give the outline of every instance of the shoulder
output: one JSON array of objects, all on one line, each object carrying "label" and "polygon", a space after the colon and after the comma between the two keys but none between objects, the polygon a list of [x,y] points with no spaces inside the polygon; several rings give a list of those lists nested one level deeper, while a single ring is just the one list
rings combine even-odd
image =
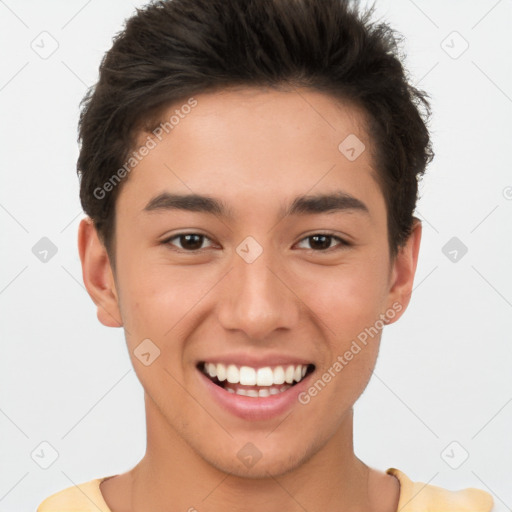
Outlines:
[{"label": "shoulder", "polygon": [[491,512],[494,504],[491,494],[483,490],[474,488],[467,488],[454,491],[421,482],[414,482],[403,472],[395,468],[390,468],[385,472],[394,476],[400,481],[400,497],[398,505],[398,511],[404,512]]},{"label": "shoulder", "polygon": [[111,512],[103,498],[100,488],[100,483],[110,477],[103,477],[69,487],[51,495],[42,501],[37,508],[37,512]]}]

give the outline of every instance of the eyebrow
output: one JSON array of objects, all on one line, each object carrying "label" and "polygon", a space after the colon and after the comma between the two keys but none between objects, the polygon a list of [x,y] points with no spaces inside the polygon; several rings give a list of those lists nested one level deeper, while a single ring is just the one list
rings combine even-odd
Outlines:
[{"label": "eyebrow", "polygon": [[[345,211],[350,213],[359,212],[369,215],[369,210],[364,202],[345,192],[339,191],[334,193],[297,196],[289,206],[281,208],[279,216],[286,217],[297,215],[304,215],[330,213]],[[179,210],[212,214],[229,219],[233,218],[232,210],[222,201],[210,196],[195,194],[174,194],[163,192],[151,199],[144,208],[144,212]]]}]

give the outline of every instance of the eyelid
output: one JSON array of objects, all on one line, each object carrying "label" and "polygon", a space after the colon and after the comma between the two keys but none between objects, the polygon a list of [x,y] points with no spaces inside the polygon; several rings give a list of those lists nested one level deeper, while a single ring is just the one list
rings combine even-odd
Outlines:
[{"label": "eyelid", "polygon": [[[333,247],[321,250],[309,249],[303,249],[310,253],[329,253],[346,248],[352,245],[349,241],[331,232],[315,231],[303,237],[297,242],[297,244],[317,235],[329,237],[338,241],[338,244]],[[161,244],[172,246],[171,241],[177,238],[189,235],[198,235],[212,242],[214,241],[207,235],[203,233],[194,231],[188,231],[175,234],[162,240]],[[202,253],[205,249],[188,250],[177,248],[175,250],[180,253],[197,254]]]},{"label": "eyelid", "polygon": [[[181,232],[168,237],[161,241],[161,244],[166,245],[172,246],[171,241],[177,238],[183,237],[189,235],[197,235],[202,237],[212,242],[213,242],[211,238],[207,235],[203,233],[194,231],[187,231],[185,232]],[[191,250],[187,250],[176,247],[174,250],[181,253],[196,254],[200,253],[204,251],[204,249]]]},{"label": "eyelid", "polygon": [[330,247],[326,249],[321,250],[309,249],[304,249],[311,253],[320,253],[318,254],[326,253],[330,253],[335,251],[340,250],[349,246],[353,245],[345,239],[334,233],[330,232],[315,231],[315,232],[309,234],[301,238],[298,243],[300,243],[305,240],[312,237],[317,235],[324,236],[331,238],[338,241],[338,244],[333,247]]}]

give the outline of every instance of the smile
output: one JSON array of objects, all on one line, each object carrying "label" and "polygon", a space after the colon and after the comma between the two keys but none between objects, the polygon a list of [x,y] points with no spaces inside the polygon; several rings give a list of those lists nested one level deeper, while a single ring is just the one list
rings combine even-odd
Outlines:
[{"label": "smile", "polygon": [[201,362],[198,367],[212,382],[230,393],[254,398],[259,397],[266,397],[279,394],[294,386],[306,377],[310,373],[314,370],[314,364],[307,364],[268,366],[257,368],[246,366],[240,366],[232,364]]}]

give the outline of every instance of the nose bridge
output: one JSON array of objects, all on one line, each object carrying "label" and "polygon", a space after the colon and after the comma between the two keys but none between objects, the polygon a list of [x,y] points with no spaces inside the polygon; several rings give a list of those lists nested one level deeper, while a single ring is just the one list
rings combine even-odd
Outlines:
[{"label": "nose bridge", "polygon": [[273,253],[271,249],[264,249],[254,238],[248,237],[237,247],[233,256],[232,269],[225,284],[225,295],[220,308],[219,317],[224,329],[230,329],[243,330],[251,339],[261,339],[271,334],[273,330],[280,328],[292,328],[298,318],[298,307],[293,294],[285,285],[286,280],[284,275],[280,277],[281,265],[275,261],[278,256]]}]

